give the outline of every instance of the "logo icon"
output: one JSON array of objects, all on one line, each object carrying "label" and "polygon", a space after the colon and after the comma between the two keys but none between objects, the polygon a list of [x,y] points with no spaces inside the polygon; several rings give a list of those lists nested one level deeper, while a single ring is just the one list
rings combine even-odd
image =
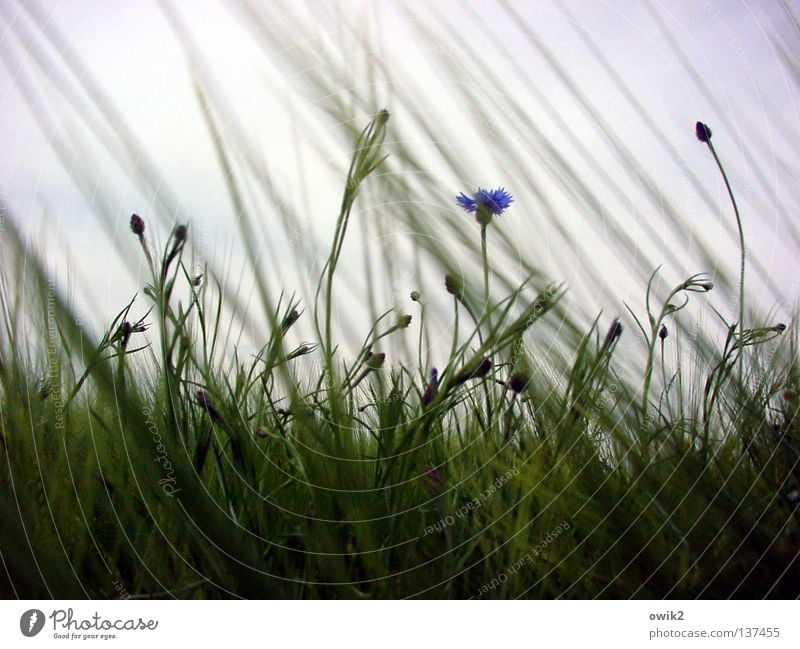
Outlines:
[{"label": "logo icon", "polygon": [[30,609],[22,614],[20,621],[20,629],[23,635],[27,637],[32,637],[37,635],[42,629],[45,623],[45,615],[41,610],[35,609]]}]

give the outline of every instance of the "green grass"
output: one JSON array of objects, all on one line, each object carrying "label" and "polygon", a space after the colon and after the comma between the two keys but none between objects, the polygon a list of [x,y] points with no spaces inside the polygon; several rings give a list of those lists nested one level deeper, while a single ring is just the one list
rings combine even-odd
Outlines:
[{"label": "green grass", "polygon": [[[118,272],[145,267],[147,278],[98,337],[70,305],[13,213],[2,222],[3,260],[0,295],[0,596],[28,598],[403,598],[656,598],[799,597],[800,382],[795,321],[785,329],[749,309],[745,279],[778,302],[787,289],[744,245],[745,224],[723,165],[732,143],[717,140],[700,172],[623,81],[585,30],[579,36],[660,155],[680,169],[707,215],[723,210],[709,186],[716,162],[735,209],[719,236],[740,247],[738,282],[730,280],[695,227],[659,186],[660,163],[636,159],[628,130],[617,132],[524,15],[503,1],[496,8],[530,36],[531,63],[507,71],[529,103],[516,102],[489,61],[516,61],[502,39],[491,39],[489,51],[458,37],[443,15],[402,9],[432,64],[448,81],[447,99],[487,130],[466,143],[445,110],[430,111],[413,84],[395,83],[369,29],[353,31],[358,57],[348,57],[299,20],[289,30],[252,4],[233,13],[271,62],[275,52],[315,110],[296,113],[305,146],[329,163],[344,187],[326,230],[323,214],[310,217],[303,197],[287,196],[253,146],[247,126],[230,107],[178,11],[163,8],[192,65],[197,99],[240,236],[247,279],[197,251],[196,222],[173,223],[182,205],[122,115],[37,2],[24,2],[12,31],[31,52],[30,69],[19,70],[9,48],[0,55],[75,185],[97,207],[97,229],[124,230],[92,172],[105,161],[116,164],[150,206],[138,235],[124,232]],[[575,289],[619,310],[625,298],[601,283],[603,261],[573,242],[567,219],[602,237],[610,255],[631,258],[642,297],[618,318],[591,312]],[[478,224],[452,204],[465,181],[500,163],[515,199],[508,216]],[[771,140],[755,127],[745,129],[758,191],[749,196],[749,211],[769,214]],[[542,272],[541,245],[527,245],[527,228],[536,229],[558,267],[573,268],[576,249],[585,286],[569,287]],[[571,124],[538,81],[540,69],[562,84],[556,89],[585,115],[585,123]],[[85,133],[101,152],[97,158],[72,159],[72,134]],[[388,297],[403,269],[413,276],[415,296]],[[800,69],[787,36],[776,44],[796,81]],[[43,76],[63,129],[34,90]],[[607,168],[585,133],[604,143],[618,166]],[[719,326],[699,326],[694,319],[718,307]],[[717,108],[715,139],[734,131]],[[688,79],[702,79],[688,56],[678,57]],[[315,185],[307,169],[298,151],[298,178]],[[796,247],[800,234],[790,219],[785,232]],[[662,215],[664,233],[643,213]],[[292,267],[304,291],[285,279]],[[635,217],[635,233],[616,217]],[[661,30],[670,38],[668,25],[651,9]],[[794,147],[789,127],[777,134]],[[247,350],[246,329],[260,350]]]},{"label": "green grass", "polygon": [[[795,330],[731,326],[721,349],[705,338],[659,334],[691,300],[703,299],[712,286],[704,276],[693,276],[677,285],[660,305],[652,281],[646,286],[646,313],[632,313],[639,330],[600,329],[599,318],[582,335],[562,307],[563,289],[530,278],[486,309],[478,309],[489,291],[474,291],[456,276],[426,289],[453,297],[452,347],[433,391],[423,356],[424,308],[419,341],[414,340],[406,317],[379,317],[358,352],[349,356],[338,347],[330,327],[337,264],[358,190],[380,172],[388,115],[380,112],[357,139],[329,258],[321,276],[314,312],[282,294],[264,320],[271,337],[255,359],[220,362],[219,337],[223,292],[189,272],[182,259],[193,229],[177,225],[161,251],[141,229],[138,244],[152,275],[144,293],[152,311],[134,321],[129,303],[98,342],[79,326],[12,224],[9,229],[18,264],[26,264],[28,282],[2,291],[4,341],[0,358],[0,554],[0,593],[7,597],[117,598],[120,583],[130,597],[441,598],[491,597],[592,598],[797,597],[800,430]],[[525,337],[551,319],[561,322],[563,348],[550,359],[530,354]],[[642,336],[647,355],[638,379],[614,356],[622,336]],[[390,365],[378,348],[418,343],[418,365]],[[287,345],[292,329],[305,318],[315,318],[316,342]],[[708,360],[698,376],[668,361],[679,348],[679,359],[696,353]],[[17,306],[22,297],[35,306],[26,313],[39,337],[25,336]]]}]

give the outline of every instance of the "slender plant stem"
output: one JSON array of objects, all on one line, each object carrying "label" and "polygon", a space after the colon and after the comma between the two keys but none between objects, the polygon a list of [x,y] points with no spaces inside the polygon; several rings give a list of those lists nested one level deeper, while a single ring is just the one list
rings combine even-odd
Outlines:
[{"label": "slender plant stem", "polygon": [[659,336],[660,340],[660,350],[661,378],[663,386],[664,386],[662,396],[659,402],[659,413],[661,410],[662,403],[667,411],[670,412],[668,397],[669,399],[669,393],[665,363],[665,343],[664,339]]},{"label": "slender plant stem", "polygon": [[451,351],[450,356],[450,362],[455,362],[456,353],[458,346],[458,326],[459,322],[458,305],[458,298],[455,294],[454,297],[453,305],[454,311],[454,320],[453,335]]},{"label": "slender plant stem", "polygon": [[[489,295],[489,268],[487,244],[487,231],[488,225],[482,223],[481,228],[481,249],[483,269],[484,289],[484,306],[487,330],[487,340],[492,337],[492,330],[491,311]],[[487,412],[487,427],[492,419],[492,402],[491,393],[488,383],[483,383],[484,388]],[[492,381],[492,385],[494,384],[495,368],[493,363],[490,373]],[[484,342],[479,329],[478,332],[482,344]]]},{"label": "slender plant stem", "polygon": [[[655,359],[655,351],[659,330],[668,312],[674,312],[680,309],[671,308],[673,298],[686,288],[684,284],[673,289],[669,294],[657,318],[653,318],[650,309],[650,299],[651,285],[655,272],[648,283],[646,300],[648,316],[651,325],[649,335],[645,334],[648,350],[648,354],[646,362],[642,392],[642,432],[649,423],[649,393]],[[662,360],[663,358],[663,340],[662,345]]]},{"label": "slender plant stem", "polygon": [[732,204],[736,219],[738,231],[740,247],[739,305],[738,333],[739,341],[739,355],[738,359],[739,381],[741,387],[743,381],[744,321],[744,283],[746,260],[746,253],[745,242],[742,223],[737,203],[728,178],[724,168],[715,150],[710,138],[706,142],[712,154],[722,176]]},{"label": "slender plant stem", "polygon": [[487,225],[481,225],[481,249],[483,269],[484,289],[484,308],[486,313],[487,327],[491,333],[491,323],[489,309],[489,270],[487,246]]}]

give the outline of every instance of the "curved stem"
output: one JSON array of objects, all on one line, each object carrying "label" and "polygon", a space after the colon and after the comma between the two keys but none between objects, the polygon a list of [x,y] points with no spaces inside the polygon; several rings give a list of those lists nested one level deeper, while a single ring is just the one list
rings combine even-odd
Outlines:
[{"label": "curved stem", "polygon": [[653,319],[650,309],[650,284],[648,284],[647,301],[648,316],[650,320],[651,327],[649,335],[645,334],[646,341],[648,346],[648,354],[645,369],[641,408],[642,416],[642,433],[649,423],[649,393],[652,376],[654,361],[656,343],[658,336],[658,332],[673,298],[683,289],[683,285],[676,287],[670,292],[664,305],[659,313],[657,318]]},{"label": "curved stem", "polygon": [[725,183],[734,211],[738,230],[740,249],[739,305],[739,310],[738,333],[740,345],[740,353],[738,362],[739,370],[739,382],[741,387],[743,380],[743,354],[744,314],[744,283],[746,259],[746,255],[745,242],[742,223],[738,207],[728,177],[720,160],[710,139],[707,143]]}]

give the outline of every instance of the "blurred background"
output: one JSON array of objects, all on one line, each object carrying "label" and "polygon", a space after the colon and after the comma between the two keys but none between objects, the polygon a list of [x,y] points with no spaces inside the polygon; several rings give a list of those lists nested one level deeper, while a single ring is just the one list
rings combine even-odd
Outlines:
[{"label": "blurred background", "polygon": [[[798,124],[799,45],[796,4],[734,0],[694,2],[434,2],[168,2],[97,0],[50,2],[1,0],[0,5],[0,242],[12,221],[25,235],[30,253],[42,258],[84,324],[97,333],[139,291],[134,316],[146,312],[147,269],[128,221],[134,212],[145,218],[148,238],[164,242],[175,223],[189,223],[193,271],[224,293],[226,343],[250,354],[267,339],[265,311],[274,308],[281,291],[299,296],[307,314],[297,329],[312,340],[313,293],[328,254],[355,138],[378,109],[390,111],[384,163],[362,188],[351,220],[334,301],[337,338],[356,347],[377,315],[390,309],[418,316],[408,294],[417,289],[426,303],[431,351],[449,346],[452,305],[442,283],[451,268],[479,290],[481,283],[479,225],[454,202],[457,193],[504,186],[515,201],[488,231],[494,297],[500,299],[532,272],[537,286],[563,281],[569,313],[586,327],[602,311],[601,328],[618,315],[631,327],[625,304],[641,314],[648,276],[660,265],[655,291],[661,294],[693,273],[708,272],[716,288],[695,300],[679,326],[686,330],[720,328],[712,307],[730,321],[736,319],[739,254],[735,221],[724,183],[706,146],[695,139],[695,121],[707,122],[739,202],[748,246],[747,303],[751,325],[791,320],[798,297]],[[5,255],[2,280],[13,285],[18,279]],[[258,277],[270,289],[267,297],[257,291]]]}]

